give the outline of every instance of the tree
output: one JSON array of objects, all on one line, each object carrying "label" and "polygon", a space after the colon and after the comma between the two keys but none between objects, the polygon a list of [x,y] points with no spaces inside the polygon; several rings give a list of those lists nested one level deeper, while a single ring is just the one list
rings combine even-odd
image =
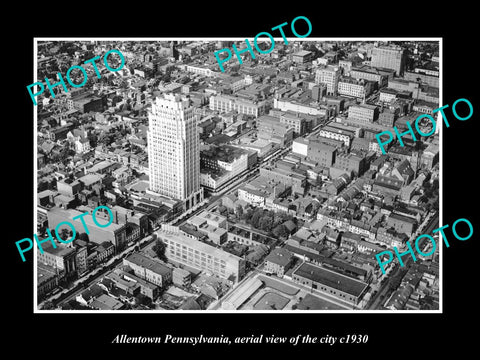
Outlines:
[{"label": "tree", "polygon": [[164,261],[167,261],[166,254],[165,256],[166,245],[159,239],[157,240],[156,240],[155,244],[152,248],[152,249],[156,254],[158,258]]},{"label": "tree", "polygon": [[244,213],[243,208],[241,205],[237,205],[236,210],[236,212],[237,216],[241,218],[242,217]]},{"label": "tree", "polygon": [[69,234],[71,233],[73,235],[72,231],[65,228],[63,228],[60,233],[60,238],[65,241],[66,240],[69,238]]},{"label": "tree", "polygon": [[218,212],[219,210],[220,214],[224,215],[228,210],[225,206],[221,205],[218,208]]},{"label": "tree", "polygon": [[250,223],[252,216],[253,218],[254,210],[252,208],[248,208],[246,212],[244,212],[243,217],[244,220],[248,223]]},{"label": "tree", "polygon": [[77,238],[86,242],[89,242],[89,238],[88,234],[84,233],[80,233]]},{"label": "tree", "polygon": [[50,301],[46,300],[42,307],[43,310],[51,310],[55,309],[55,308],[54,304]]},{"label": "tree", "polygon": [[260,218],[258,225],[258,227],[262,230],[269,232],[272,230],[273,224],[273,217],[271,217],[267,215]]},{"label": "tree", "polygon": [[250,221],[250,223],[253,227],[258,228],[260,219],[261,219],[263,211],[259,208],[257,208],[254,213]]},{"label": "tree", "polygon": [[279,213],[274,213],[273,217],[274,221],[273,222],[273,226],[274,228],[279,225],[284,223],[284,222],[288,220],[288,216],[286,213],[282,212],[277,212]]}]

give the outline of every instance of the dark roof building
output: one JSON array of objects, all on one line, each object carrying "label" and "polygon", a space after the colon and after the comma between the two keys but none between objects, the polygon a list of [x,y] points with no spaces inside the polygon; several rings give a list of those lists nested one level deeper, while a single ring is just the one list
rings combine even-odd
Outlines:
[{"label": "dark roof building", "polygon": [[292,277],[295,282],[305,285],[311,288],[334,296],[353,305],[358,303],[368,287],[368,283],[353,279],[349,277],[308,263],[303,263],[293,272]]}]

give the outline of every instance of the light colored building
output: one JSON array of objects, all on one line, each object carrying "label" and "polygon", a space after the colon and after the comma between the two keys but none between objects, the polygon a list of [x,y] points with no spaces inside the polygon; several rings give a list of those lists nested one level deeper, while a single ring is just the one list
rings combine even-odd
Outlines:
[{"label": "light colored building", "polygon": [[299,137],[294,140],[293,139],[292,148],[292,152],[299,155],[306,156],[308,155],[309,140],[302,137]]},{"label": "light colored building", "polygon": [[362,66],[360,67],[356,67],[351,69],[350,74],[350,76],[356,79],[363,79],[365,80],[377,82],[379,87],[386,85],[387,81],[387,77],[383,74],[380,73],[377,69],[367,66]]},{"label": "light colored building", "polygon": [[355,136],[355,131],[346,129],[344,125],[342,128],[339,124],[334,124],[332,123],[320,129],[319,135],[324,137],[341,141],[348,147],[349,147],[352,140]]},{"label": "light colored building", "polygon": [[397,99],[398,91],[394,89],[390,88],[384,88],[379,91],[379,100],[380,102],[389,103],[393,103]]},{"label": "light colored building", "polygon": [[56,248],[53,248],[51,242],[47,242],[42,244],[43,254],[39,251],[37,251],[37,259],[38,263],[41,263],[49,266],[59,273],[63,273],[65,276],[77,270],[75,258],[76,249],[67,246],[63,244],[56,243]]},{"label": "light colored building", "polygon": [[325,84],[327,87],[327,95],[333,95],[333,96],[337,95],[337,88],[341,73],[341,68],[334,66],[326,65],[328,66],[317,69],[315,79],[315,84]]},{"label": "light colored building", "polygon": [[271,199],[272,201],[285,195],[291,192],[291,186],[278,179],[274,180],[261,176],[238,188],[238,199],[246,202],[255,206],[259,206],[264,207],[267,199]]},{"label": "light colored building", "polygon": [[241,76],[229,76],[222,79],[222,84],[227,85],[230,90],[234,93],[245,87],[245,81],[243,77]]},{"label": "light colored building", "polygon": [[226,184],[232,179],[249,169],[257,162],[257,152],[236,147],[229,145],[221,145],[220,147],[212,146],[208,149],[202,150],[200,155],[201,163],[201,185],[210,189],[216,191]]},{"label": "light colored building", "polygon": [[292,263],[293,258],[293,254],[289,251],[283,248],[274,248],[271,252],[264,260],[264,271],[275,274],[279,277],[283,277],[285,273],[290,267]]},{"label": "light colored building", "polygon": [[269,115],[279,118],[281,123],[293,128],[295,136],[303,135],[307,130],[307,121],[306,116],[302,116],[301,114],[292,112],[285,112],[278,110],[270,110]]},{"label": "light colored building", "polygon": [[241,114],[250,115],[257,117],[266,113],[266,101],[262,101],[250,100],[243,98],[227,95],[215,95],[210,97],[209,104],[210,110],[218,111],[222,113],[227,113],[234,110]]},{"label": "light colored building", "polygon": [[390,45],[392,46],[380,46],[372,48],[372,54],[371,61],[370,65],[373,67],[384,68],[395,70],[397,76],[403,75],[403,72],[405,63],[404,50],[399,46]]},{"label": "light colored building", "polygon": [[157,231],[157,235],[160,240],[164,242],[166,246],[166,250],[165,254],[170,261],[180,263],[198,269],[209,272],[219,277],[231,280],[234,284],[242,279],[245,273],[245,260],[239,257],[207,244],[189,237],[179,231],[174,231],[172,227],[169,231]]},{"label": "light colored building", "polygon": [[207,211],[203,211],[203,212],[190,218],[187,223],[195,227],[196,231],[207,236],[210,241],[218,245],[220,245],[227,241],[226,218],[220,215]]},{"label": "light colored building", "polygon": [[291,99],[280,99],[274,98],[274,108],[278,109],[285,112],[289,111],[299,113],[311,115],[328,116],[329,114],[328,110],[323,108],[318,108],[318,106],[314,106],[309,104],[300,103],[295,101]]},{"label": "light colored building", "polygon": [[172,281],[174,285],[185,287],[189,286],[191,283],[191,273],[186,270],[179,268],[174,268],[173,271]]},{"label": "light colored building", "polygon": [[292,55],[292,59],[294,63],[299,64],[303,64],[307,62],[311,61],[313,54],[311,51],[301,50]]},{"label": "light colored building", "polygon": [[350,72],[352,69],[353,64],[352,61],[348,60],[339,60],[338,65],[339,67],[343,69],[343,73],[346,75],[350,75]]},{"label": "light colored building", "polygon": [[152,104],[152,109],[149,114],[148,147],[148,152],[150,185],[149,189],[155,193],[183,201],[186,211],[203,200],[203,189],[200,185],[200,163],[199,134],[197,130],[197,118],[188,98],[172,94],[165,94],[162,98],[158,97]]},{"label": "light colored building", "polygon": [[359,105],[353,105],[349,107],[348,112],[348,118],[356,120],[362,123],[372,123],[377,118],[378,114],[378,108],[373,105],[364,104]]},{"label": "light colored building", "polygon": [[354,78],[350,77],[343,77],[338,83],[338,94],[343,95],[349,97],[354,97],[358,98],[363,99],[370,95],[373,91],[373,82],[366,80],[358,80]]},{"label": "light colored building", "polygon": [[414,81],[401,79],[400,78],[396,78],[394,79],[390,79],[388,82],[388,88],[401,92],[403,91],[410,92],[412,93],[412,97],[413,99],[417,99],[419,95],[420,89],[420,84]]},{"label": "light colored building", "polygon": [[77,247],[76,250],[75,258],[77,270],[78,274],[80,275],[84,273],[88,270],[88,266],[87,257],[88,256],[87,251],[87,247],[85,246],[81,246],[83,247]]},{"label": "light colored building", "polygon": [[192,73],[209,77],[215,75],[215,72],[208,68],[198,65],[185,65],[184,68],[184,70]]},{"label": "light colored building", "polygon": [[[96,225],[92,218],[92,214],[84,216],[75,220],[72,218],[82,215],[82,212],[74,209],[63,209],[56,207],[52,207],[47,213],[49,227],[51,230],[53,236],[55,236],[54,230],[60,222],[70,222],[75,228],[77,238],[80,233],[85,233],[84,225],[82,224],[82,218],[89,232],[89,241],[101,245],[105,240],[113,244],[117,253],[125,247],[127,242],[126,235],[126,225],[112,223],[105,227],[100,227]],[[104,218],[109,216],[100,208],[96,213],[97,222],[104,224],[108,223]],[[72,229],[67,225],[63,225],[59,227],[58,232],[60,233],[64,228],[69,231]]]}]

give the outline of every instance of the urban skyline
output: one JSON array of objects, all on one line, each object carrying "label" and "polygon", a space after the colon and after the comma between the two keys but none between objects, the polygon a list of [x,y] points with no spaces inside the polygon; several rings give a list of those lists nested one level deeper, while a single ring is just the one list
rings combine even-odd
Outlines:
[{"label": "urban skyline", "polygon": [[[396,140],[389,143],[384,156],[374,135],[397,126],[400,130],[420,114],[431,114],[440,104],[440,41],[394,41],[293,39],[288,45],[278,44],[272,52],[252,59],[245,52],[242,63],[225,63],[225,72],[219,72],[213,52],[236,43],[242,50],[242,42],[229,40],[149,41],[72,41],[38,41],[37,78],[51,77],[88,58],[118,48],[126,59],[122,70],[102,74],[102,80],[90,75],[84,86],[65,93],[59,88],[54,100],[47,93],[37,96],[37,230],[43,236],[46,228],[103,204],[110,208],[114,217],[112,226],[87,235],[78,228],[75,242],[50,249],[36,259],[36,292],[40,310],[167,311],[351,311],[438,311],[441,303],[441,269],[438,251],[415,262],[406,259],[404,268],[393,260],[383,276],[374,254],[398,246],[435,227],[439,220],[439,128],[433,136],[416,141],[410,136],[403,136],[404,147]],[[428,134],[430,123],[420,122],[421,130]]]}]

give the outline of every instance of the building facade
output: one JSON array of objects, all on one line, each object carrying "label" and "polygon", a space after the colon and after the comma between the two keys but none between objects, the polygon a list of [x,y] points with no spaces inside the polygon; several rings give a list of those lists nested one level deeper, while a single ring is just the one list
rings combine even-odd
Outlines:
[{"label": "building facade", "polygon": [[403,73],[405,62],[404,51],[401,47],[397,46],[380,46],[372,49],[372,53],[371,64],[372,67],[385,68],[395,70],[397,76],[403,75]]},{"label": "building facade", "polygon": [[348,118],[356,120],[361,123],[372,123],[377,119],[378,115],[378,108],[373,105],[364,104],[359,105],[353,105],[349,107],[348,114]]},{"label": "building facade", "polygon": [[250,100],[233,96],[227,95],[215,95],[211,97],[209,104],[210,110],[218,111],[222,113],[226,113],[230,112],[234,110],[241,114],[250,115],[257,117],[266,113],[266,102],[262,101]]},{"label": "building facade", "polygon": [[164,287],[172,282],[172,269],[171,269],[157,260],[150,258],[139,253],[134,253],[129,256],[123,259],[123,264],[129,266],[134,272],[136,276],[160,287]]},{"label": "building facade", "polygon": [[327,95],[337,96],[337,88],[341,73],[341,69],[339,67],[331,66],[327,66],[322,68],[321,68],[316,71],[315,82],[317,84],[326,84],[326,89]]},{"label": "building facade", "polygon": [[239,257],[207,244],[184,235],[180,230],[176,231],[171,229],[168,231],[158,231],[157,235],[160,240],[164,242],[166,246],[166,250],[165,254],[170,261],[176,262],[202,270],[208,271],[219,277],[230,280],[235,283],[241,280],[245,273],[245,260]]},{"label": "building facade", "polygon": [[322,292],[340,299],[353,305],[358,304],[368,288],[368,284],[364,282],[318,266],[305,262],[298,267],[292,274],[292,280],[297,283],[317,291]]},{"label": "building facade", "polygon": [[186,211],[203,200],[203,189],[200,185],[200,164],[199,135],[197,129],[197,118],[188,98],[172,94],[165,94],[163,98],[157,97],[149,114],[148,147],[148,155],[150,175],[150,190],[158,194],[183,201]]}]

